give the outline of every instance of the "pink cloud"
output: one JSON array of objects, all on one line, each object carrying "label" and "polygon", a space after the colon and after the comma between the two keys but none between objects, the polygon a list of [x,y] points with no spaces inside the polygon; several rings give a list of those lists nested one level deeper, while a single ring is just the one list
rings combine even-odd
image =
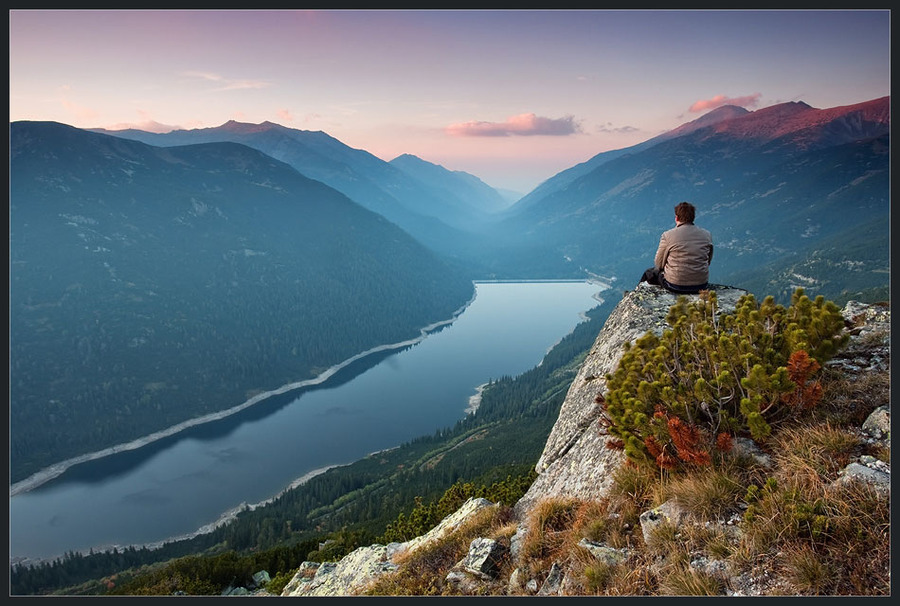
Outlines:
[{"label": "pink cloud", "polygon": [[694,113],[717,108],[726,105],[733,105],[746,108],[756,107],[762,94],[758,93],[753,93],[755,94],[734,98],[730,98],[724,95],[717,95],[710,99],[697,101],[689,108],[689,112]]},{"label": "pink cloud", "polygon": [[536,116],[533,112],[510,117],[504,122],[474,121],[452,124],[444,128],[445,133],[452,136],[466,137],[473,136],[509,136],[513,135],[526,136],[540,135],[563,136],[574,134],[580,132],[580,126],[572,116],[556,119]]},{"label": "pink cloud", "polygon": [[285,109],[280,109],[277,113],[278,118],[283,121],[288,123],[293,122],[294,119],[292,115],[289,110]]},{"label": "pink cloud", "polygon": [[91,108],[77,104],[69,99],[69,93],[72,88],[68,85],[59,86],[60,97],[59,101],[63,108],[71,114],[82,120],[91,120],[96,119],[100,114]]},{"label": "pink cloud", "polygon": [[226,78],[218,74],[210,72],[194,71],[187,71],[182,74],[190,78],[203,80],[221,84],[222,85],[212,90],[217,91],[221,91],[265,88],[271,85],[269,82],[257,80],[239,79],[234,79]]}]

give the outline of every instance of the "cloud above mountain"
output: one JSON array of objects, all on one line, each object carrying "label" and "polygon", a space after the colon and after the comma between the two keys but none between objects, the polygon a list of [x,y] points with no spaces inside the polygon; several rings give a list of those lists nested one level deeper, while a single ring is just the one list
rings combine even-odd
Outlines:
[{"label": "cloud above mountain", "polygon": [[538,135],[553,136],[564,136],[581,133],[580,125],[572,115],[556,119],[538,116],[533,113],[525,113],[510,117],[504,122],[474,121],[452,124],[444,128],[446,134],[459,137],[476,137],[485,136],[489,137],[508,136],[534,136]]},{"label": "cloud above mountain", "polygon": [[215,91],[241,90],[248,89],[257,89],[269,87],[271,83],[265,81],[242,79],[235,79],[227,78],[215,73],[195,71],[183,72],[183,75],[191,78],[214,82],[219,84]]},{"label": "cloud above mountain", "polygon": [[182,128],[179,126],[163,124],[154,120],[147,120],[136,123],[130,122],[123,122],[114,124],[105,128],[108,130],[115,131],[121,130],[134,129],[154,133],[166,133]]},{"label": "cloud above mountain", "polygon": [[733,98],[728,97],[724,95],[717,95],[709,99],[696,101],[689,109],[688,112],[695,113],[710,110],[726,105],[733,105],[746,108],[756,107],[761,96],[760,92],[754,94]]},{"label": "cloud above mountain", "polygon": [[607,134],[626,134],[638,132],[640,129],[629,125],[618,127],[614,126],[610,121],[596,127],[597,132]]}]

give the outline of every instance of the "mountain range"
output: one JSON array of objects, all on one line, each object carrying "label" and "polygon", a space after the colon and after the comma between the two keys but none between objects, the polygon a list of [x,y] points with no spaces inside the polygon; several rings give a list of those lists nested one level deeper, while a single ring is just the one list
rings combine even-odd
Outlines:
[{"label": "mountain range", "polygon": [[320,181],[343,193],[361,205],[386,217],[429,247],[446,255],[455,256],[478,244],[471,232],[477,232],[490,216],[509,205],[501,194],[472,175],[458,171],[452,171],[408,155],[386,162],[366,151],[352,148],[323,132],[293,129],[269,122],[258,124],[241,123],[232,120],[218,127],[188,130],[177,130],[164,134],[150,133],[138,130],[106,131],[99,129],[94,131],[141,141],[156,146],[176,146],[201,143],[230,141],[243,144],[267,154],[290,165],[306,176]]},{"label": "mountain range", "polygon": [[[543,247],[539,272],[584,271],[620,277],[626,284],[635,282],[643,269],[651,265],[660,233],[673,226],[673,206],[682,200],[692,201],[698,209],[697,224],[711,230],[716,246],[710,279],[772,294],[783,294],[798,285],[833,298],[887,285],[890,160],[890,98],[886,97],[855,105],[821,110],[802,103],[785,103],[753,112],[723,107],[673,132],[629,149],[604,153],[545,182],[511,208],[494,228],[505,240],[523,248],[528,241]],[[498,260],[498,266],[510,265],[509,258]],[[857,238],[865,232],[864,247]],[[759,275],[764,266],[768,275]]]},{"label": "mountain range", "polygon": [[133,440],[189,419],[242,404],[251,395],[317,376],[323,370],[371,348],[419,336],[421,328],[452,317],[475,293],[470,279],[385,218],[359,205],[338,191],[255,149],[231,141],[163,148],[55,123],[17,122],[10,125],[10,426],[12,482],[62,459]]},{"label": "mountain range", "polygon": [[[673,205],[686,199],[698,206],[697,224],[712,231],[715,247],[710,281],[784,299],[798,286],[838,301],[887,299],[889,278],[890,97],[823,110],[795,101],[753,111],[725,106],[641,144],[600,154],[549,179],[514,204],[474,176],[406,154],[387,162],[321,132],[300,131],[273,124],[226,123],[220,127],[158,134],[139,131],[93,132],[55,123],[17,122],[10,125],[10,321],[12,462],[14,480],[56,460],[129,439],[244,400],[249,395],[305,378],[375,345],[403,340],[427,324],[448,318],[472,296],[472,279],[608,278],[617,289],[629,289],[652,261],[660,233],[673,225]],[[40,432],[30,427],[35,414],[51,420]]]}]

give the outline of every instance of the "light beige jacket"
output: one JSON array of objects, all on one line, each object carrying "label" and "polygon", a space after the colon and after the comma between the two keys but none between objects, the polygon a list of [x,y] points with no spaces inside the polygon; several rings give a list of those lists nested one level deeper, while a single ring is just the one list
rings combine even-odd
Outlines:
[{"label": "light beige jacket", "polygon": [[663,272],[666,281],[675,285],[684,286],[702,285],[708,282],[709,272],[709,267],[713,254],[713,246],[711,234],[706,230],[687,223],[683,223],[663,233],[660,239],[660,243],[655,258],[655,267]]}]

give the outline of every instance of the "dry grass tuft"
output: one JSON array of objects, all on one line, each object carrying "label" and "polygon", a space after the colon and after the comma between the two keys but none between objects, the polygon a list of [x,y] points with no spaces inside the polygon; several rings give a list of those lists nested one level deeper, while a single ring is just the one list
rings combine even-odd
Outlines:
[{"label": "dry grass tuft", "polygon": [[719,469],[710,467],[699,470],[692,474],[674,480],[669,484],[668,490],[672,497],[694,517],[703,520],[720,518],[736,510],[740,499],[746,494],[747,486],[742,478],[733,475],[724,469]]},{"label": "dry grass tuft", "polygon": [[660,503],[665,499],[659,500],[660,487],[664,484],[660,471],[652,469],[646,466],[637,466],[629,462],[618,467],[613,473],[613,482],[609,493],[611,498],[623,499],[635,504],[639,509],[647,509],[656,504]]},{"label": "dry grass tuft", "polygon": [[659,594],[671,596],[715,596],[724,594],[724,584],[721,579],[700,571],[684,567],[676,567],[663,573],[659,582]]},{"label": "dry grass tuft", "polygon": [[833,573],[823,558],[808,545],[799,545],[785,552],[782,558],[783,562],[782,573],[786,579],[797,593],[805,595],[819,595],[826,590]]},{"label": "dry grass tuft", "polygon": [[825,373],[821,381],[824,389],[823,398],[815,412],[816,416],[840,425],[861,426],[870,413],[879,406],[890,402],[890,371],[866,372],[853,377],[840,372],[830,371]]},{"label": "dry grass tuft", "polygon": [[803,425],[784,429],[777,434],[774,440],[777,466],[781,471],[779,480],[810,492],[818,492],[820,483],[835,479],[839,470],[846,466],[860,445],[860,441],[857,435],[841,428],[833,427],[829,422],[811,425]]},{"label": "dry grass tuft", "polygon": [[539,502],[532,510],[526,523],[527,531],[522,547],[522,557],[533,562],[541,562],[556,558],[567,550],[563,549],[572,542],[569,530],[574,524],[580,504],[576,499],[563,499],[551,498]]}]

